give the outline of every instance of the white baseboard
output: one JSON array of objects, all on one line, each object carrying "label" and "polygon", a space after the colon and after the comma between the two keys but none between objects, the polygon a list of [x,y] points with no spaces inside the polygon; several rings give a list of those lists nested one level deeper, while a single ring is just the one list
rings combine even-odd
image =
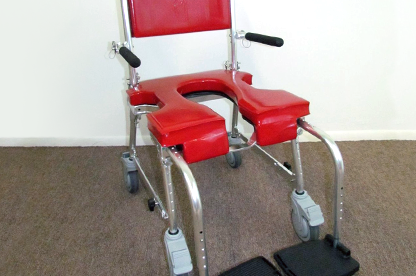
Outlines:
[{"label": "white baseboard", "polygon": [[[327,132],[330,137],[336,141],[352,141],[375,140],[416,140],[416,130],[360,130],[358,131],[329,131]],[[306,132],[300,137],[300,141],[305,142],[314,142],[319,140],[310,134]]]},{"label": "white baseboard", "polygon": [[[104,146],[128,146],[128,136],[107,136],[105,137],[47,137],[43,138],[39,137],[35,138],[0,138],[0,147],[69,147]],[[350,141],[373,140],[416,140],[416,130],[363,130],[358,131],[328,131],[327,133],[336,141]],[[149,135],[138,136],[137,145],[151,145],[153,144]],[[315,142],[319,140],[307,133],[304,133],[299,140],[302,142]],[[250,133],[245,136],[249,137]]]},{"label": "white baseboard", "polygon": [[[105,137],[47,137],[43,138],[39,137],[33,138],[0,138],[0,147],[73,147],[116,146],[128,146],[128,136],[107,136]],[[138,145],[151,145],[152,143],[149,135],[138,137],[137,142]]]}]

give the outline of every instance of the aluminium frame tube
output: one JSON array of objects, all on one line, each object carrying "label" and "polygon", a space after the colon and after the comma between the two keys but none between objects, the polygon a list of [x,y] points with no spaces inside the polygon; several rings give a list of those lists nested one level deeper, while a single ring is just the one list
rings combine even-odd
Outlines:
[{"label": "aluminium frame tube", "polygon": [[336,247],[340,239],[340,232],[343,210],[343,194],[344,188],[343,184],[344,174],[344,165],[342,156],[338,147],[334,141],[330,137],[330,136],[323,131],[311,125],[302,119],[298,119],[297,123],[300,127],[319,139],[324,143],[329,150],[331,154],[335,167],[334,192],[334,202],[333,211],[334,219],[333,234],[335,239],[333,247]]},{"label": "aluminium frame tube", "polygon": [[196,181],[188,165],[180,153],[175,147],[167,148],[168,153],[172,159],[173,162],[177,165],[181,172],[185,181],[186,186],[192,209],[193,226],[194,234],[195,249],[196,253],[198,270],[200,276],[209,276],[208,271],[208,263],[204,228],[203,219],[202,204],[199,192]]}]

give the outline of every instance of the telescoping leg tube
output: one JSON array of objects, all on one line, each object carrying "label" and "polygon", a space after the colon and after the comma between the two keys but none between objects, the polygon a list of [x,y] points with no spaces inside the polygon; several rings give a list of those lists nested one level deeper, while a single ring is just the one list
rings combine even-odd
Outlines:
[{"label": "telescoping leg tube", "polygon": [[169,219],[169,234],[176,234],[178,231],[177,226],[176,211],[174,197],[174,192],[172,183],[171,170],[172,162],[170,158],[166,148],[158,146],[158,148],[162,170],[163,179],[166,203]]},{"label": "telescoping leg tube", "polygon": [[295,139],[291,141],[292,150],[294,161],[294,165],[296,180],[296,187],[291,196],[292,206],[292,221],[295,231],[300,239],[304,241],[317,240],[319,239],[319,225],[324,224],[324,218],[319,204],[318,206],[304,188],[304,182],[303,173],[300,155],[299,140],[298,136],[303,132],[299,127],[298,131],[298,135]]},{"label": "telescoping leg tube", "polygon": [[129,147],[130,157],[137,156],[136,149],[136,143],[137,125],[137,115],[133,114],[134,113],[130,111],[130,128]]},{"label": "telescoping leg tube", "polygon": [[332,139],[324,132],[315,127],[312,126],[302,119],[298,119],[298,126],[310,133],[322,141],[326,145],[330,152],[334,162],[335,168],[334,193],[334,238],[335,238],[333,246],[336,247],[340,239],[340,230],[342,218],[343,206],[343,189],[344,165],[342,157],[338,147]]},{"label": "telescoping leg tube", "polygon": [[192,210],[193,223],[194,233],[195,249],[196,253],[198,270],[200,276],[208,276],[208,264],[206,248],[204,225],[203,224],[203,218],[202,205],[197,184],[193,175],[188,165],[176,148],[168,148],[167,150],[174,163],[178,166],[184,178],[188,194],[191,202]]},{"label": "telescoping leg tube", "polygon": [[238,131],[237,127],[238,121],[238,105],[234,103],[233,105],[232,118],[232,122],[231,137],[233,138],[237,138],[238,136]]},{"label": "telescoping leg tube", "polygon": [[171,173],[172,159],[169,154],[169,149],[158,145],[159,156],[163,174],[163,180],[169,220],[169,229],[165,232],[164,241],[166,249],[169,267],[171,276],[182,275],[191,272],[193,267],[189,249],[182,231],[178,228],[177,223],[175,200]]},{"label": "telescoping leg tube", "polygon": [[[292,140],[291,143],[294,160],[295,171],[296,175],[296,191],[299,195],[304,193],[304,187],[303,172],[301,162],[299,144],[299,139],[297,135],[296,139]],[[300,132],[298,129],[298,136]]]}]

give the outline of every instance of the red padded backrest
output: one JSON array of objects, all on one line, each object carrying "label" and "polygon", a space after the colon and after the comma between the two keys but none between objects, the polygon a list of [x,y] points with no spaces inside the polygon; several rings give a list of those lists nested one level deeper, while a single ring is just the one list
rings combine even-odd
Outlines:
[{"label": "red padded backrest", "polygon": [[230,0],[128,0],[129,2],[132,37],[144,37],[194,32],[214,30],[219,30],[231,28]]}]

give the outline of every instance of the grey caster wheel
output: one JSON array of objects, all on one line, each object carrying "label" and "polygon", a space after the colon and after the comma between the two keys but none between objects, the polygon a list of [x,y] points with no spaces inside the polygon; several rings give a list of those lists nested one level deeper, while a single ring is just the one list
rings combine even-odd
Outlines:
[{"label": "grey caster wheel", "polygon": [[299,218],[300,214],[292,210],[291,214],[292,224],[297,235],[303,242],[318,240],[319,240],[319,225],[317,226],[310,226],[307,220],[303,217]]},{"label": "grey caster wheel", "polygon": [[136,171],[132,171],[128,172],[124,172],[124,179],[126,187],[128,191],[128,192],[133,194],[138,192],[139,188],[139,181],[138,172]]},{"label": "grey caster wheel", "polygon": [[121,159],[123,167],[123,172],[124,182],[127,189],[129,193],[137,193],[139,189],[139,177],[137,169],[135,166],[134,162],[131,158],[130,160],[130,155],[128,152],[124,152],[126,153],[123,153]]},{"label": "grey caster wheel", "polygon": [[169,229],[165,233],[164,242],[165,244],[169,269],[169,276],[189,276],[193,268],[192,262],[188,247],[184,236],[182,231],[178,228],[178,232],[175,234],[170,234]]},{"label": "grey caster wheel", "polygon": [[242,160],[241,153],[239,152],[230,152],[226,154],[226,159],[228,164],[233,168],[237,168],[242,164]]}]

